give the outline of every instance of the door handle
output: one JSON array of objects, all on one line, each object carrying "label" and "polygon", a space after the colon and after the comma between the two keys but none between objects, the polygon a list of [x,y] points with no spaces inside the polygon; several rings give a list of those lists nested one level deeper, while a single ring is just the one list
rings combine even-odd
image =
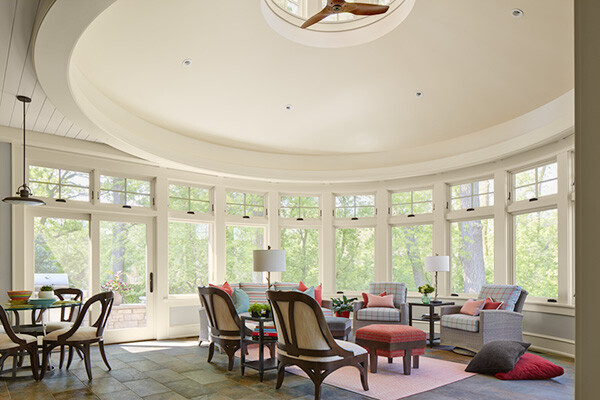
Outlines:
[{"label": "door handle", "polygon": [[150,293],[153,293],[154,283],[153,274],[154,273],[150,272],[149,281],[150,279],[149,285],[149,289]]}]

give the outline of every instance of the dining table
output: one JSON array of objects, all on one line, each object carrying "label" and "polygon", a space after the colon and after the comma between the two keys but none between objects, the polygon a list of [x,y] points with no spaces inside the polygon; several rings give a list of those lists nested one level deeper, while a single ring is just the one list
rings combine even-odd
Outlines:
[{"label": "dining table", "polygon": [[[43,321],[40,321],[40,318],[35,316],[36,312],[45,313],[43,312],[49,309],[54,309],[78,307],[82,305],[82,301],[66,300],[58,301],[52,304],[35,304],[27,303],[21,304],[9,303],[11,302],[1,304],[6,311],[11,311],[14,318],[12,325],[13,331],[16,333],[28,334],[36,336],[43,335],[45,334],[44,325]],[[19,313],[23,311],[31,311],[32,313],[31,324],[21,324],[21,317]]]}]

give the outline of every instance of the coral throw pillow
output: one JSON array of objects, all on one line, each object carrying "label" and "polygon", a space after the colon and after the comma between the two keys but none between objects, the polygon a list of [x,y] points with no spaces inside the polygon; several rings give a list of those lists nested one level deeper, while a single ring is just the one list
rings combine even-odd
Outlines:
[{"label": "coral throw pillow", "polygon": [[479,315],[480,312],[483,307],[485,301],[484,299],[480,300],[477,300],[469,299],[463,306],[460,311],[460,313],[475,316]]},{"label": "coral throw pillow", "polygon": [[367,294],[368,302],[367,308],[372,308],[379,307],[390,308],[394,308],[393,299],[393,295],[394,294],[381,296],[381,295],[378,296],[370,294]]},{"label": "coral throw pillow", "polygon": [[[369,298],[367,293],[362,293],[364,305],[364,307],[368,307]],[[387,291],[383,291],[385,292],[380,293],[379,297],[380,296],[382,297],[387,295]]]},{"label": "coral throw pillow", "polygon": [[[314,297],[320,306],[322,306],[322,284],[319,284],[321,285],[315,287],[314,290]],[[301,280],[298,286],[298,290],[305,292],[308,288]]]},{"label": "coral throw pillow", "polygon": [[217,285],[209,284],[209,286],[218,288],[223,290],[229,294],[230,296],[233,294],[233,290],[231,286],[229,285],[227,281],[225,281],[223,285],[219,286]]},{"label": "coral throw pillow", "polygon": [[532,380],[549,379],[563,375],[565,369],[537,355],[529,353],[525,353],[519,360],[511,371],[505,372],[501,372],[494,374],[498,379],[505,380]]},{"label": "coral throw pillow", "polygon": [[489,297],[485,299],[485,303],[484,304],[483,309],[488,310],[486,309],[494,310],[498,310],[502,306],[504,302],[494,302],[492,298]]}]

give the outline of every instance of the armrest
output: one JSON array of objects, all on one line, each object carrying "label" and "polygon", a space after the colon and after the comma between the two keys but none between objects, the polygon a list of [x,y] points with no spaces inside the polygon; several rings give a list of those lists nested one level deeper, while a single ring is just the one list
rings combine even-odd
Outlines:
[{"label": "armrest", "polygon": [[441,307],[440,314],[441,316],[446,315],[457,314],[459,313],[462,306],[458,305],[452,305],[448,306],[443,306]]},{"label": "armrest", "polygon": [[400,318],[401,318],[400,323],[403,325],[408,325],[409,321],[408,320],[408,315],[409,311],[407,303],[401,303],[400,305],[396,307],[400,312],[401,313]]},{"label": "armrest", "polygon": [[364,308],[364,301],[355,301],[353,304],[353,312],[355,313],[359,310],[363,308]]},{"label": "armrest", "polygon": [[480,323],[482,326],[487,325],[522,325],[523,314],[512,311],[502,310],[482,310],[480,313]]},{"label": "armrest", "polygon": [[332,309],[332,301],[330,300],[326,300],[324,299],[323,298],[321,307],[323,308]]}]

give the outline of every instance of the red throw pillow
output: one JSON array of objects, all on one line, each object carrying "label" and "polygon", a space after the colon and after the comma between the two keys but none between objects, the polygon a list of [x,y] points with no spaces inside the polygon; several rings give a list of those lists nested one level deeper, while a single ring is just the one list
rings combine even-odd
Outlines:
[{"label": "red throw pillow", "polygon": [[486,298],[483,309],[487,309],[496,310],[500,309],[500,308],[503,304],[503,302],[494,302],[492,298],[488,297],[489,298]]},{"label": "red throw pillow", "polygon": [[505,380],[530,380],[549,379],[563,375],[565,369],[537,355],[530,353],[525,353],[517,362],[512,371],[496,373],[495,375],[498,379]]},{"label": "red throw pillow", "polygon": [[[368,305],[368,297],[366,293],[362,293],[363,300],[364,304],[363,307],[367,307]],[[387,295],[387,291],[384,291],[378,296],[382,297]]]},{"label": "red throw pillow", "polygon": [[209,286],[218,288],[223,290],[229,294],[231,296],[233,292],[233,290],[231,286],[229,285],[227,281],[225,281],[223,285],[219,286],[217,285],[209,284]]},{"label": "red throw pillow", "polygon": [[[321,307],[322,305],[322,284],[321,284],[315,287],[315,299]],[[298,289],[299,290],[303,292],[307,290],[309,288],[301,281],[300,281]]]}]

